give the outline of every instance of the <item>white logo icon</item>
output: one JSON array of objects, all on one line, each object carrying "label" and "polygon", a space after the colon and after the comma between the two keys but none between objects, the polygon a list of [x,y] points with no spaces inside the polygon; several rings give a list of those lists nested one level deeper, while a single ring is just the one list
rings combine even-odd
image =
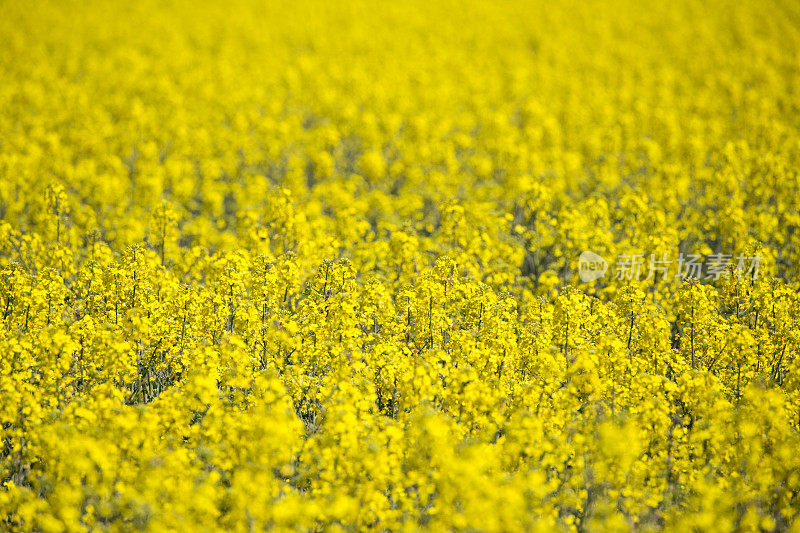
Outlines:
[{"label": "white logo icon", "polygon": [[608,264],[604,258],[593,252],[589,251],[585,251],[580,254],[578,267],[580,279],[584,282],[590,282],[598,279],[605,275],[608,269]]}]

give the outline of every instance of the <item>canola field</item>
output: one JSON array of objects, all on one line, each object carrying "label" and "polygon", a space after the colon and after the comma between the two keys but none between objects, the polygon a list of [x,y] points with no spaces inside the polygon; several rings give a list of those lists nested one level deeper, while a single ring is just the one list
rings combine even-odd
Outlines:
[{"label": "canola field", "polygon": [[800,531],[800,5],[792,1],[681,0],[645,5],[632,0],[335,2],[41,0],[0,5],[0,531],[99,531]]}]

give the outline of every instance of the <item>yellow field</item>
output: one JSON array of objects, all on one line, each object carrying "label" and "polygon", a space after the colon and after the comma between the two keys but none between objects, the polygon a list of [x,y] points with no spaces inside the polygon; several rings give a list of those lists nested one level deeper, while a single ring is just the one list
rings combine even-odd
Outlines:
[{"label": "yellow field", "polygon": [[0,531],[607,531],[800,531],[800,4],[789,0],[638,3],[632,0],[539,2],[371,1],[0,1]]}]

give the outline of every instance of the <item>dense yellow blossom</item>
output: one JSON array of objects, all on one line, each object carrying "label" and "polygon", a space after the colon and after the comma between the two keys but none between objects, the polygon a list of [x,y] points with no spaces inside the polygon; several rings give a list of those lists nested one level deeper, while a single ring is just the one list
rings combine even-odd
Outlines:
[{"label": "dense yellow blossom", "polygon": [[413,531],[798,530],[800,508],[800,8],[789,0],[638,3],[631,0],[347,2],[45,0],[1,3],[0,37],[0,531]]}]

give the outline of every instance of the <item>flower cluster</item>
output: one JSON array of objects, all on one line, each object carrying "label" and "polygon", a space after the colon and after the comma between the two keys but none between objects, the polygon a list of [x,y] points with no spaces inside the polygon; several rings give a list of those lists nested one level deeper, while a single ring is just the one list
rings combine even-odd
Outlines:
[{"label": "flower cluster", "polygon": [[[800,524],[800,120],[800,38],[792,5],[679,1],[642,8],[631,0],[598,2],[353,2],[47,1],[4,4],[0,27],[0,447],[0,531],[417,531],[787,530]],[[580,282],[580,256],[589,249],[595,259],[636,255],[644,272],[649,258],[717,257],[716,275],[607,275]],[[737,258],[758,258],[757,275],[739,275]]]}]

